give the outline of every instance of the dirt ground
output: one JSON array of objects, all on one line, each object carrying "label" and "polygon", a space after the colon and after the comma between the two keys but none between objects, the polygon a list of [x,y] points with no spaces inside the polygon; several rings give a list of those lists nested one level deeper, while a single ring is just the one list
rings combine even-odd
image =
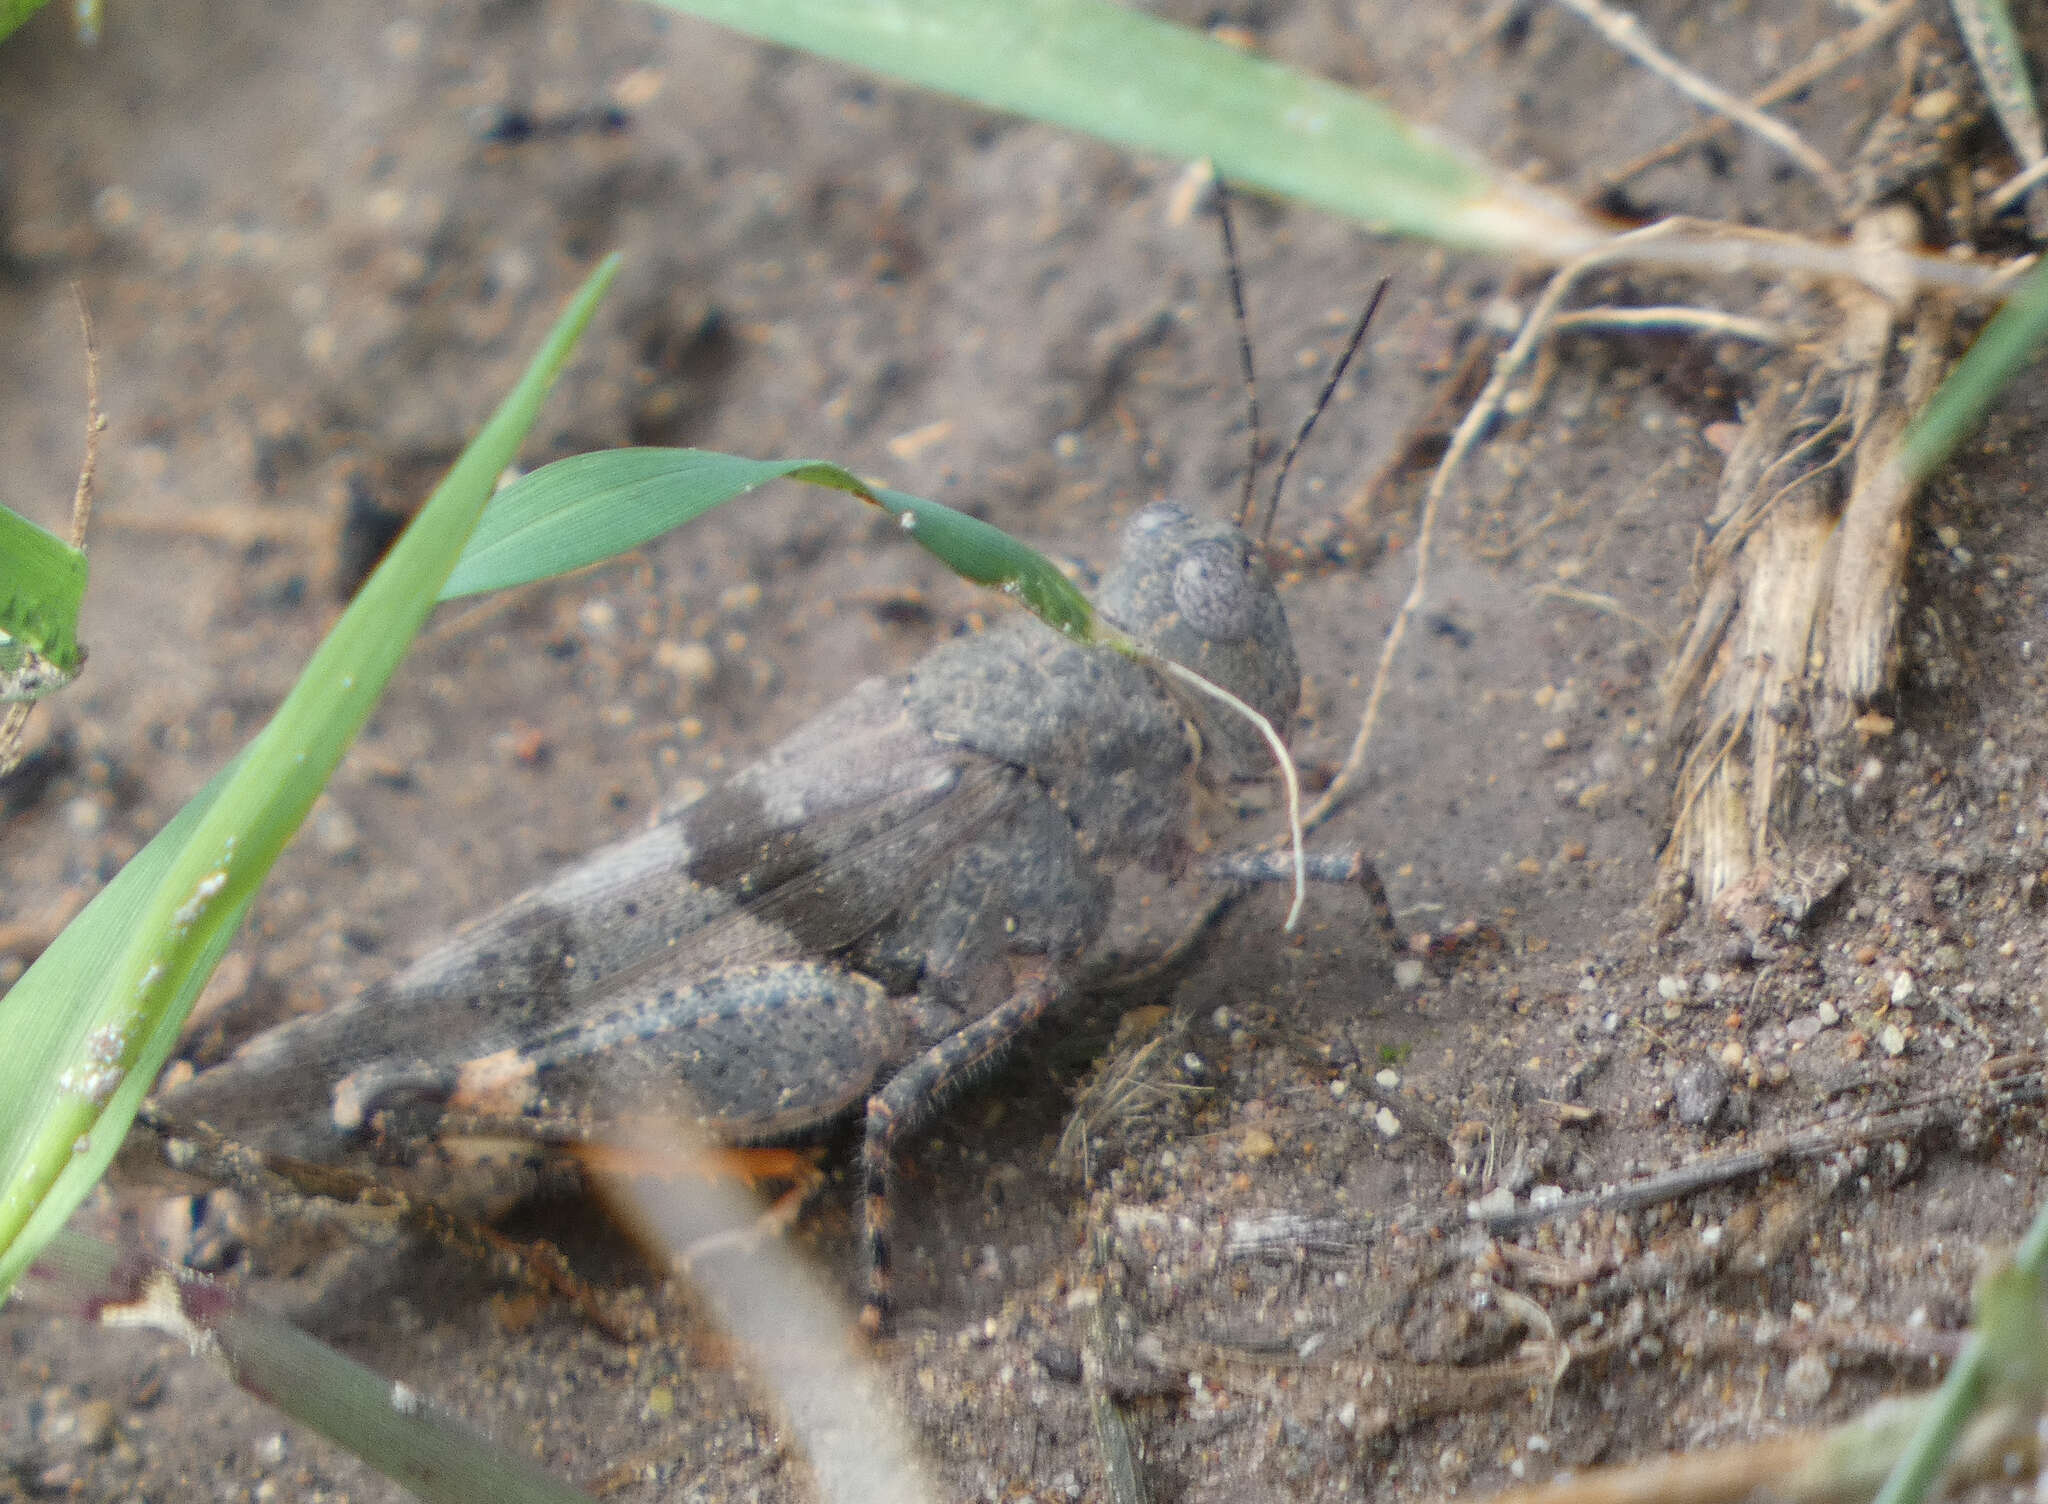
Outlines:
[{"label": "dirt ground", "polygon": [[[1138,1339],[1115,1379],[1160,1501],[1480,1494],[1562,1470],[1821,1425],[1934,1379],[1966,1322],[1979,1253],[2016,1237],[2043,1182],[2037,1123],[1986,1091],[1987,1061],[2034,1058],[2041,996],[2048,541],[2033,457],[2048,417],[2037,382],[2017,390],[1917,513],[1901,685],[1830,842],[1847,872],[1797,934],[1754,948],[1717,920],[1652,902],[1673,777],[1657,681],[1688,612],[1692,549],[1758,358],[1702,339],[1567,338],[1538,402],[1501,427],[1465,471],[1362,792],[1320,838],[1376,857],[1406,931],[1478,930],[1456,956],[1397,969],[1355,894],[1315,893],[1303,936],[1283,937],[1279,894],[1242,904],[1171,982],[1076,1007],[913,1146],[897,1194],[903,1332],[880,1356],[950,1498],[1105,1498],[1081,1367],[1098,1304],[1128,1315]],[[56,6],[0,50],[0,431],[8,503],[55,524],[78,465],[84,398],[72,279],[96,315],[108,414],[82,680],[38,718],[35,759],[0,790],[0,983],[263,722],[390,525],[425,494],[596,257],[619,249],[626,269],[528,447],[532,459],[634,441],[830,459],[980,513],[1057,554],[1103,563],[1119,519],[1161,495],[1222,509],[1243,462],[1242,394],[1212,220],[1178,215],[1183,169],[899,90],[645,8],[532,1],[360,5],[112,6],[105,42],[81,52]],[[868,674],[896,671],[993,608],[843,500],[782,491],[583,577],[441,612],[254,912],[191,1046],[208,1059],[264,1022],[343,999],[456,923],[641,820],[679,782],[714,779]],[[1308,211],[1247,204],[1240,229],[1266,412],[1294,421],[1377,278],[1394,276],[1386,310],[1301,465],[1278,530],[1294,550],[1287,604],[1309,685],[1293,745],[1311,771],[1342,758],[1387,624],[1410,582],[1419,478],[1398,468],[1355,536],[1332,522],[1426,420],[1465,346],[1528,300],[1515,267],[1377,240]],[[622,1345],[431,1250],[345,1256],[345,1275],[297,1268],[286,1246],[251,1249],[257,1295],[564,1476],[644,1499],[802,1498],[804,1478],[730,1354],[679,1310],[679,1340]],[[174,1343],[17,1306],[0,1318],[0,1495],[143,1500],[386,1499],[398,1490],[258,1405]],[[1273,54],[1333,73],[1571,193],[1686,127],[1694,113],[1560,9],[1264,3],[1227,12]],[[1727,137],[1631,180],[1617,206],[1829,231],[1826,201],[1763,148]],[[1724,84],[1751,90],[1847,23],[1817,0],[1651,4],[1644,22]],[[1498,1229],[1473,1220],[1822,1126],[1824,1151],[1685,1197]],[[1898,90],[1889,42],[1784,113],[1845,162]],[[851,1294],[856,1267],[844,1136],[828,1143],[835,1176],[794,1237]],[[1602,297],[1750,309],[1762,286],[1617,276]],[[1137,1108],[1098,1117],[1083,1168],[1054,1163],[1077,1094],[1110,1078],[1136,1086]],[[528,1221],[627,1278],[584,1207],[546,1207]],[[134,1200],[93,1209],[95,1227],[160,1216]]]}]

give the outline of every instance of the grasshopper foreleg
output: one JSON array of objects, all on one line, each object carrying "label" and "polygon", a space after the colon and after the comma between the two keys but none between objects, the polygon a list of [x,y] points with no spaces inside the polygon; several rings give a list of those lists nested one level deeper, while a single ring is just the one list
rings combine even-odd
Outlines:
[{"label": "grasshopper foreleg", "polygon": [[[1307,854],[1306,875],[1311,882],[1356,885],[1364,896],[1373,919],[1392,953],[1405,954],[1409,944],[1401,931],[1383,883],[1372,861],[1363,851]],[[1252,851],[1230,854],[1203,865],[1207,876],[1238,882],[1293,882],[1294,868],[1287,852]]]}]

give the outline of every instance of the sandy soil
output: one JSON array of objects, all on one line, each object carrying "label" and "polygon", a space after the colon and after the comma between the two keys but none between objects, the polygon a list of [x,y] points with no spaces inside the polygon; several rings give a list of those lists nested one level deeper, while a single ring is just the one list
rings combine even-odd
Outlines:
[{"label": "sandy soil", "polygon": [[[1403,986],[1354,897],[1317,894],[1304,936],[1282,937],[1275,894],[1244,904],[1170,984],[1080,1006],[914,1147],[899,1196],[904,1332],[882,1358],[952,1497],[1103,1498],[1079,1360],[1097,1298],[1128,1312],[1146,1341],[1121,1384],[1158,1500],[1434,1495],[1827,1421],[1932,1378],[1964,1322],[1979,1251],[2017,1235],[2042,1176],[2031,1120],[1977,1100],[1984,1062],[2034,1048],[2040,1003],[2044,522],[2028,502],[2045,413],[2037,389],[2015,395],[1920,509],[1896,724],[1832,837],[1847,874],[1806,926],[1760,955],[1717,922],[1651,904],[1672,776],[1657,692],[1727,433],[1759,362],[1700,341],[1565,340],[1540,401],[1493,437],[1464,474],[1427,615],[1402,659],[1368,785],[1325,835],[1377,858],[1407,930],[1481,926],[1479,942]],[[109,417],[83,680],[38,719],[36,760],[0,790],[0,982],[261,723],[357,578],[378,530],[417,504],[597,255],[621,249],[627,269],[529,447],[533,458],[634,441],[829,458],[986,515],[1054,552],[1101,563],[1117,520],[1159,495],[1222,508],[1240,474],[1242,398],[1212,222],[1174,214],[1182,170],[891,88],[646,9],[548,3],[200,6],[115,7],[104,46],[80,53],[56,7],[0,50],[0,436],[10,504],[53,522],[70,493],[83,417],[72,278],[98,318]],[[640,820],[678,782],[712,779],[870,673],[900,669],[992,607],[839,500],[770,495],[589,575],[439,616],[256,910],[192,1045],[206,1059],[265,1022],[344,998],[455,923]],[[678,1311],[679,1340],[622,1345],[435,1252],[388,1248],[311,1268],[285,1239],[251,1249],[258,1294],[561,1473],[647,1498],[801,1497],[803,1478],[729,1354]],[[1310,687],[1294,746],[1311,769],[1341,757],[1411,560],[1418,481],[1398,474],[1355,539],[1330,522],[1424,418],[1466,344],[1527,290],[1511,267],[1380,242],[1314,214],[1259,205],[1241,226],[1267,412],[1298,415],[1373,282],[1395,276],[1387,310],[1303,462],[1279,527],[1295,551],[1287,602]],[[0,1317],[0,1489],[49,1498],[383,1498],[395,1489],[260,1407],[173,1344],[18,1308]],[[1689,125],[1692,112],[1559,11],[1272,4],[1232,13],[1271,53],[1332,71],[1570,191]],[[1600,1184],[1917,1101],[1925,1121],[1687,1198],[1486,1236],[1468,1202]],[[1822,231],[1833,223],[1820,194],[1758,147],[1728,140],[1633,179],[1626,203]],[[1645,22],[1733,88],[1755,87],[1842,23],[1817,3],[1656,4]],[[1845,162],[1898,87],[1888,46],[1785,113]],[[1136,1072],[1146,1109],[1100,1122],[1083,1180],[1054,1150],[1087,1081]],[[856,1280],[842,1139],[833,1182],[795,1236],[850,1292]],[[1760,288],[1616,277],[1601,296],[1749,308]],[[585,1207],[547,1207],[530,1220],[629,1279]]]}]

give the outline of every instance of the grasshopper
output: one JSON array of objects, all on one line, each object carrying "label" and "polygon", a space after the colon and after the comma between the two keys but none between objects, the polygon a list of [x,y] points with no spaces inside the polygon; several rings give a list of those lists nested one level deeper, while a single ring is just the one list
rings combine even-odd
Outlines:
[{"label": "grasshopper", "polygon": [[[871,680],[701,799],[660,809],[647,831],[603,847],[467,927],[358,999],[258,1034],[229,1059],[160,1096],[159,1113],[292,1158],[330,1162],[354,1147],[428,1144],[451,1118],[488,1122],[547,1141],[601,1141],[632,1117],[686,1100],[688,1116],[726,1143],[772,1142],[833,1121],[866,1101],[862,1170],[870,1328],[888,1320],[888,1182],[893,1153],[955,1086],[974,1077],[1077,987],[1110,918],[1116,872],[1137,866],[1174,876],[1194,857],[1198,806],[1211,788],[1270,772],[1270,756],[1252,728],[1191,702],[1143,664],[1018,619],[936,649],[899,681]],[[1096,606],[1127,633],[1226,688],[1283,727],[1299,700],[1299,671],[1284,612],[1260,552],[1238,528],[1157,503],[1133,517]]]},{"label": "grasshopper", "polygon": [[[1176,880],[1193,867],[1217,792],[1271,772],[1269,752],[1253,725],[1189,695],[1141,660],[1078,643],[1022,618],[939,647],[897,681],[870,680],[708,794],[660,808],[646,831],[604,847],[473,923],[358,999],[257,1035],[230,1058],[159,1097],[158,1122],[196,1124],[273,1154],[326,1163],[365,1147],[405,1160],[452,1132],[508,1134],[529,1144],[606,1143],[652,1114],[682,1115],[729,1144],[775,1143],[860,1111],[867,1330],[890,1325],[889,1180],[896,1150],[946,1100],[1083,985],[1109,932],[1119,876],[1145,870]],[[1160,502],[1136,514],[1095,600],[1099,614],[1152,652],[1220,685],[1283,730],[1297,707],[1301,680],[1285,614],[1260,548],[1242,528]],[[1312,876],[1361,884],[1383,931],[1393,926],[1378,879],[1362,856],[1313,861]],[[1241,880],[1288,876],[1285,864],[1256,855],[1210,869]]]}]

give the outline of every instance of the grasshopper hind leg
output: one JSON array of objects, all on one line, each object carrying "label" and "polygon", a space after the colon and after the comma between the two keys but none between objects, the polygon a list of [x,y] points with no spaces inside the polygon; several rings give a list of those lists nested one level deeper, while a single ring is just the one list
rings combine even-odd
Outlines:
[{"label": "grasshopper hind leg", "polygon": [[867,1101],[861,1167],[867,1296],[859,1324],[870,1337],[887,1336],[893,1324],[890,1239],[889,1180],[895,1152],[904,1137],[917,1131],[953,1091],[995,1063],[1014,1041],[1037,1024],[1065,993],[1066,987],[1041,965],[1019,975],[1016,988],[1005,1003],[934,1045],[899,1071]]}]

